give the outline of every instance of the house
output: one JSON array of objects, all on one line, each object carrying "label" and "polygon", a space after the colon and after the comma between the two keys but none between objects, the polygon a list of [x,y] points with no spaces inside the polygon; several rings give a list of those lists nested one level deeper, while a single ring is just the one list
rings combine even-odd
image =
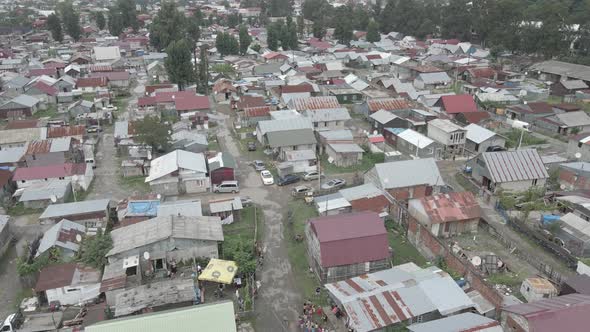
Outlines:
[{"label": "house", "polygon": [[571,191],[578,190],[590,190],[590,163],[586,162],[571,162],[569,163],[563,163],[559,165],[558,172],[558,180],[561,188]]},{"label": "house", "polygon": [[221,301],[208,304],[202,304],[185,308],[167,310],[149,314],[138,315],[119,319],[112,319],[104,321],[85,327],[85,331],[92,332],[111,332],[116,330],[134,332],[159,332],[164,328],[179,332],[189,332],[195,326],[207,331],[213,331],[217,330],[227,332],[237,332],[235,319],[234,306],[232,301]]},{"label": "house", "polygon": [[6,129],[0,131],[0,150],[10,148],[25,147],[29,141],[33,140],[40,139],[42,135],[40,128],[24,128],[22,129]]},{"label": "house", "polygon": [[537,118],[534,122],[535,126],[546,130],[553,134],[558,134],[566,136],[572,134],[576,134],[581,132],[590,131],[590,118],[585,111],[576,111],[574,112],[560,113],[550,116]]},{"label": "house", "polygon": [[49,304],[53,302],[58,302],[61,306],[78,305],[93,302],[100,296],[99,288],[100,289],[101,272],[93,268],[77,263],[57,263],[59,264],[49,265],[45,267],[40,271],[38,279],[34,289],[40,304]]},{"label": "house", "polygon": [[36,140],[30,141],[25,152],[24,160],[27,167],[49,166],[58,164],[71,163],[78,163],[83,162],[83,157],[79,141],[70,137],[62,137],[58,138],[54,138],[41,140]]},{"label": "house", "polygon": [[186,130],[180,130],[182,131],[175,132],[171,135],[173,148],[195,153],[199,153],[204,152],[208,150],[208,145],[207,136],[203,134],[196,131]]},{"label": "house", "polygon": [[383,133],[385,128],[394,128],[401,127],[407,122],[402,119],[390,111],[384,110],[380,110],[371,114],[369,117],[369,122],[372,126],[373,129],[377,131],[377,133]]},{"label": "house", "polygon": [[35,257],[37,257],[42,254],[51,249],[57,249],[63,258],[73,258],[79,250],[82,237],[86,234],[86,230],[84,226],[66,219],[64,219],[54,225],[45,232],[39,244]]},{"label": "house", "polygon": [[496,321],[496,320],[473,313],[467,312],[423,323],[416,323],[407,327],[408,330],[412,332],[458,332],[462,331],[477,332],[502,332],[504,331],[500,325],[500,322]]},{"label": "house", "polygon": [[360,212],[313,218],[308,221],[305,231],[308,247],[308,255],[311,267],[322,283],[337,281],[367,273],[381,270],[390,267],[387,234],[383,221],[377,213],[366,211]]},{"label": "house", "polygon": [[313,201],[317,211],[318,215],[329,216],[337,215],[348,214],[352,211],[352,207],[350,203],[338,192],[336,193],[313,197]]},{"label": "house", "polygon": [[436,152],[441,150],[441,145],[431,139],[412,129],[398,128],[385,128],[383,131],[384,138],[388,145],[393,146],[398,151],[410,156],[412,158],[440,158],[436,154]]},{"label": "house", "polygon": [[211,185],[216,185],[221,183],[224,181],[231,181],[236,179],[235,174],[235,170],[237,167],[235,160],[229,153],[225,152],[219,152],[213,157],[208,159],[208,164],[209,174]]},{"label": "house", "polygon": [[207,165],[203,153],[194,153],[181,150],[176,150],[151,161],[149,175],[145,180],[150,186],[154,192],[164,195],[177,195],[181,193],[195,193],[206,192],[210,187],[210,181],[207,175]]},{"label": "house", "polygon": [[434,119],[436,120],[429,121],[427,125],[428,137],[429,137],[437,142],[442,146],[442,150],[436,152],[437,158],[446,159],[453,159],[463,156],[466,142],[466,130],[447,119]]},{"label": "house", "polygon": [[243,111],[248,108],[261,107],[267,106],[265,102],[264,97],[258,96],[242,95],[237,102],[232,102],[232,108],[236,109],[237,112]]},{"label": "house", "polygon": [[281,63],[267,63],[265,64],[261,64],[257,65],[252,68],[252,75],[256,76],[279,75],[281,74],[281,67],[284,65]]},{"label": "house", "polygon": [[561,285],[561,290],[559,294],[560,295],[576,294],[575,293],[586,295],[590,295],[590,275],[584,274],[579,274],[570,277],[563,281]]},{"label": "house", "polygon": [[391,203],[382,190],[378,188],[372,183],[367,183],[360,185],[339,190],[339,194],[348,201],[353,212],[370,211],[377,213],[381,216],[388,212]]},{"label": "house", "polygon": [[317,134],[318,140],[320,144],[319,150],[319,154],[321,155],[325,152],[325,147],[329,144],[339,144],[337,143],[349,144],[354,143],[354,137],[351,130],[344,129],[342,130],[330,130],[326,131],[316,132]]},{"label": "house", "polygon": [[327,144],[325,147],[325,151],[328,156],[328,161],[339,167],[350,167],[358,164],[362,162],[363,154],[365,152],[362,147],[355,143],[337,143],[333,144]]},{"label": "house", "polygon": [[545,102],[533,102],[520,105],[512,105],[506,108],[505,114],[508,119],[517,120],[523,121],[528,123],[532,123],[538,118],[545,117],[551,115],[555,113],[551,105]]},{"label": "house", "polygon": [[542,332],[558,331],[579,332],[587,331],[590,321],[590,315],[587,314],[590,309],[590,296],[579,294],[569,294],[524,304],[517,304],[503,307],[501,314],[501,324],[505,331]]},{"label": "house", "polygon": [[63,179],[65,180],[54,180],[46,182],[41,182],[33,184],[24,188],[18,189],[13,196],[19,196],[18,201],[23,204],[26,208],[37,209],[43,209],[52,204],[59,203],[63,203],[72,197],[72,181]]},{"label": "house", "polygon": [[267,146],[274,150],[281,160],[285,160],[287,152],[292,151],[308,150],[315,151],[316,145],[316,139],[312,129],[313,127],[311,120],[305,117],[291,118],[277,120],[259,121],[256,128],[257,139],[263,146]]},{"label": "house", "polygon": [[555,235],[563,242],[565,248],[569,250],[574,255],[578,257],[590,257],[590,223],[583,218],[571,212],[560,217],[559,222],[560,227]]},{"label": "house", "polygon": [[271,51],[261,55],[261,56],[267,64],[268,63],[283,63],[290,58],[286,55],[277,52]]},{"label": "house", "polygon": [[34,97],[25,94],[21,94],[0,105],[0,118],[15,118],[30,117],[43,107],[42,101]]},{"label": "house", "polygon": [[530,67],[528,72],[532,75],[536,76],[540,81],[550,81],[556,83],[562,80],[574,79],[575,80],[581,80],[586,82],[590,82],[590,67],[588,66],[575,64],[553,60],[546,61],[534,64]]},{"label": "house", "polygon": [[346,121],[351,119],[349,112],[346,108],[338,108],[334,109],[324,109],[308,110],[304,113],[306,117],[310,118],[313,124],[314,130],[318,131],[329,130],[333,130],[344,129]]},{"label": "house", "polygon": [[216,102],[221,102],[232,98],[237,95],[237,89],[230,80],[226,79],[219,79],[214,85],[212,90],[213,90],[215,97]]},{"label": "house", "polygon": [[482,212],[478,202],[472,192],[451,192],[444,194],[438,194],[409,200],[408,205],[408,211],[409,215],[428,228],[432,234],[438,237],[448,237],[458,235],[465,233],[477,233],[478,229],[479,220],[482,216]]},{"label": "house", "polygon": [[119,60],[121,58],[121,54],[120,50],[118,46],[95,46],[93,50],[92,54],[95,61],[98,62],[107,62]]},{"label": "house", "polygon": [[240,197],[235,197],[231,198],[228,198],[212,200],[209,201],[209,211],[211,216],[215,216],[220,218],[223,225],[230,224],[235,221],[239,221],[240,217],[241,211],[243,207]]},{"label": "house", "polygon": [[551,298],[557,296],[558,292],[556,287],[548,280],[544,278],[535,277],[531,277],[525,279],[522,283],[520,288],[520,292],[527,302],[532,302],[541,300],[547,298]]},{"label": "house", "polygon": [[435,72],[433,73],[421,73],[414,79],[413,84],[417,89],[424,90],[433,90],[443,88],[445,88],[452,83],[452,79],[448,76],[446,72]]},{"label": "house", "polygon": [[337,98],[338,102],[342,104],[351,104],[361,102],[363,98],[363,94],[357,90],[352,88],[348,88],[348,85],[344,85],[340,86],[330,86],[327,90],[329,96],[333,96]]},{"label": "house", "polygon": [[[192,262],[194,258],[218,258],[218,244],[224,240],[220,218],[208,216],[196,217],[176,216],[159,216],[151,219],[112,230],[111,235],[113,246],[106,255],[109,265],[124,259],[137,256],[134,266],[128,267],[129,272],[142,273],[153,267],[165,269],[172,260],[179,262]],[[149,256],[144,255],[145,251],[149,252]]]},{"label": "house", "polygon": [[446,95],[441,97],[434,105],[435,106],[440,107],[441,111],[453,117],[460,113],[469,113],[478,112],[478,109],[472,96],[468,94],[464,94],[460,95]]},{"label": "house", "polygon": [[294,98],[289,101],[287,105],[289,109],[293,109],[297,111],[302,112],[309,110],[328,109],[337,109],[342,108],[338,101],[336,97],[330,96],[322,96],[320,97]]},{"label": "house", "polygon": [[96,228],[105,228],[110,219],[110,199],[101,199],[99,200],[89,200],[85,201],[50,205],[45,210],[39,217],[39,221],[42,223],[49,222],[56,223],[64,219],[86,226],[87,234],[92,234],[96,232]]},{"label": "house", "polygon": [[50,104],[55,105],[57,102],[58,89],[53,86],[49,85],[42,81],[38,81],[31,85],[26,88],[25,94],[33,97],[41,101],[41,103]]},{"label": "house", "polygon": [[256,126],[259,121],[265,121],[271,119],[270,113],[271,109],[270,106],[261,106],[257,107],[248,107],[243,109],[243,113],[239,115],[240,121],[242,125],[248,127],[252,126]]},{"label": "house", "polygon": [[27,188],[49,182],[54,182],[64,180],[72,184],[73,190],[87,190],[91,183],[94,177],[94,174],[92,168],[89,164],[83,163],[74,164],[72,163],[63,163],[44,166],[22,167],[17,168],[13,175],[13,179],[19,189]]},{"label": "house", "polygon": [[468,153],[473,154],[477,154],[482,152],[486,152],[489,147],[493,147],[498,146],[504,148],[506,143],[506,138],[498,134],[480,126],[476,124],[470,124],[463,128],[466,130],[466,138],[465,149]]},{"label": "house", "polygon": [[[441,187],[445,185],[441,175],[434,159],[430,158],[391,162],[375,164],[374,167],[365,173],[364,178],[365,183],[373,183],[376,187],[389,193],[396,199],[402,201],[414,198],[420,198],[438,193]],[[404,174],[404,176],[399,176],[399,174]]]},{"label": "house", "polygon": [[108,87],[108,81],[106,77],[86,77],[82,78],[78,78],[76,81],[76,88],[84,93],[94,93],[100,90]]},{"label": "house", "polygon": [[402,98],[371,98],[366,100],[357,108],[357,112],[367,117],[376,112],[381,110],[390,111],[408,110],[410,107],[408,101]]},{"label": "house", "polygon": [[46,137],[49,139],[67,138],[71,138],[72,140],[82,142],[86,134],[86,127],[83,125],[71,125],[73,126],[52,127],[48,127]]},{"label": "house", "polygon": [[584,90],[590,87],[582,80],[560,80],[560,81],[550,86],[551,90],[551,94],[562,97],[568,95],[574,95],[578,91]]},{"label": "house", "polygon": [[456,114],[454,120],[464,125],[472,124],[478,124],[480,125],[491,118],[490,114],[487,112],[469,112],[467,113],[460,113]]},{"label": "house", "polygon": [[531,187],[543,187],[549,177],[548,173],[537,150],[533,149],[523,149],[514,151],[488,152],[483,152],[468,163],[472,168],[472,176],[484,189],[493,193],[499,188],[512,191],[524,191]]},{"label": "house", "polygon": [[126,71],[111,71],[107,72],[99,72],[91,73],[89,77],[100,78],[104,78],[107,80],[109,88],[114,89],[118,88],[121,89],[125,89],[129,87],[130,81],[130,73]]},{"label": "house", "polygon": [[306,83],[295,85],[285,85],[279,87],[280,96],[283,103],[288,105],[291,100],[295,98],[308,98],[315,95],[316,91],[313,85]]},{"label": "house", "polygon": [[[474,304],[471,300],[448,274],[434,265],[423,269],[411,262],[385,270],[366,274],[349,279],[325,285],[331,300],[344,312],[348,326],[358,332],[364,332],[394,329],[404,326],[411,326],[415,323],[432,321],[447,316],[454,317],[458,314],[473,308]],[[445,326],[437,325],[436,332],[440,331]]]},{"label": "house", "polygon": [[570,136],[568,140],[567,157],[572,159],[575,158],[581,161],[590,161],[590,132],[585,132],[576,135]]}]

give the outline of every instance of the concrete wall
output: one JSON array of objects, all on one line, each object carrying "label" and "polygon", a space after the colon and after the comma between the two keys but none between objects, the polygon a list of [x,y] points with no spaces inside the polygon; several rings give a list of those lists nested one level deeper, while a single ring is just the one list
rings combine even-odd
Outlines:
[{"label": "concrete wall", "polygon": [[47,299],[50,304],[53,301],[59,301],[61,305],[77,305],[81,303],[91,302],[100,295],[100,283],[96,283],[94,284],[85,285],[81,286],[69,286],[48,290],[46,292]]},{"label": "concrete wall", "polygon": [[326,152],[334,161],[334,165],[341,167],[346,167],[353,166],[358,164],[362,161],[362,157],[363,153],[362,152],[354,153],[338,153],[334,151],[330,145],[326,145]]},{"label": "concrete wall", "polygon": [[569,158],[575,158],[576,153],[580,153],[582,157],[578,160],[580,161],[590,161],[590,145],[581,143],[580,142],[576,140],[571,139],[568,141],[567,156]]},{"label": "concrete wall", "polygon": [[487,148],[491,146],[498,146],[505,147],[505,144],[506,140],[502,137],[496,135],[491,138],[483,142],[478,145],[472,141],[468,140],[466,140],[466,142],[465,149],[473,153],[475,153],[486,152]]}]

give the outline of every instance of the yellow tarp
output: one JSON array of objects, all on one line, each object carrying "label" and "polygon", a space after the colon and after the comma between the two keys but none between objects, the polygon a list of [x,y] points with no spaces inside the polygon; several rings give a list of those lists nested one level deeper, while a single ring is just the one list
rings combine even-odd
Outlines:
[{"label": "yellow tarp", "polygon": [[227,284],[231,284],[237,271],[237,265],[235,261],[222,260],[218,259],[211,259],[207,266],[198,277],[198,280],[203,281],[210,281]]}]

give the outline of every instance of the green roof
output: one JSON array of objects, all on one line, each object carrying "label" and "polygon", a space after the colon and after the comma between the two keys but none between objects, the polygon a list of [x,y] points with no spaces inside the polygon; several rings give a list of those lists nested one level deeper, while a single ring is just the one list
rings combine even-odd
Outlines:
[{"label": "green roof", "polygon": [[188,308],[176,309],[106,321],[102,322],[86,327],[85,331],[92,332],[160,332],[164,331],[185,332],[203,331],[214,332],[236,332],[236,328],[233,302],[229,301],[226,301],[217,303],[196,305]]}]

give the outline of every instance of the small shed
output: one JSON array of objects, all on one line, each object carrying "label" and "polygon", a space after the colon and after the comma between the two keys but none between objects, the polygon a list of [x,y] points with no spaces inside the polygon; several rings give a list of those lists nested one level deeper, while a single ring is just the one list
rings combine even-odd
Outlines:
[{"label": "small shed", "polygon": [[524,280],[521,285],[520,292],[527,301],[528,302],[532,302],[548,298],[551,298],[558,295],[556,287],[550,282],[547,279],[535,277],[531,277]]},{"label": "small shed", "polygon": [[235,173],[236,163],[234,158],[229,153],[219,152],[215,157],[208,159],[209,171],[211,181],[211,185],[219,184],[224,181],[230,181],[235,180]]},{"label": "small shed", "polygon": [[234,222],[240,220],[240,212],[243,208],[243,206],[240,197],[235,197],[233,198],[225,199],[209,201],[209,208],[211,216],[216,216],[221,218],[221,224],[230,224]]}]

